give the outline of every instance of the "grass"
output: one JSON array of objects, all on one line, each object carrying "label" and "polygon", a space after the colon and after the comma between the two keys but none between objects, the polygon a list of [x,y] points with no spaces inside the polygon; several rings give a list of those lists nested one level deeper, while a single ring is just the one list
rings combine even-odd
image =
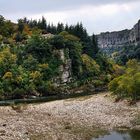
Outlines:
[{"label": "grass", "polygon": [[35,134],[30,136],[30,140],[53,140],[53,138],[48,134]]},{"label": "grass", "polygon": [[66,131],[71,134],[76,136],[82,138],[82,140],[89,140],[93,138],[98,138],[100,136],[108,134],[108,131],[106,130],[101,129],[94,126],[77,125],[73,125],[67,124],[66,125],[64,128],[65,130],[63,131]]},{"label": "grass", "polygon": [[21,113],[25,110],[27,110],[28,106],[27,104],[16,104],[18,105],[13,104],[12,103],[11,108],[17,112],[17,113]]}]

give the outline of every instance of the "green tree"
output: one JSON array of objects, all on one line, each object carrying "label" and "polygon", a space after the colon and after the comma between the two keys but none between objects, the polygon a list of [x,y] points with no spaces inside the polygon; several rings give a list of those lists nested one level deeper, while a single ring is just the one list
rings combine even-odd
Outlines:
[{"label": "green tree", "polygon": [[24,26],[25,25],[23,19],[19,19],[18,22],[18,30],[21,34],[23,32]]},{"label": "green tree", "polygon": [[82,60],[83,64],[84,74],[86,74],[87,77],[97,76],[100,72],[100,67],[96,62],[96,61],[92,59],[92,58],[85,54],[82,55]]},{"label": "green tree", "polygon": [[130,98],[134,100],[136,100],[140,98],[140,93],[139,95],[140,89],[140,66],[139,62],[138,62],[135,60],[130,60],[127,62],[127,66],[124,74],[123,75],[116,78],[112,80],[109,84],[109,88],[113,93],[119,97],[124,98]]},{"label": "green tree", "polygon": [[39,35],[33,35],[28,41],[27,45],[25,47],[26,49],[25,50],[27,54],[32,54],[33,57],[39,61],[39,63],[41,63],[45,62],[47,58],[50,58],[50,56],[52,53],[52,48],[50,44],[48,43],[47,39],[46,39],[43,37]]}]

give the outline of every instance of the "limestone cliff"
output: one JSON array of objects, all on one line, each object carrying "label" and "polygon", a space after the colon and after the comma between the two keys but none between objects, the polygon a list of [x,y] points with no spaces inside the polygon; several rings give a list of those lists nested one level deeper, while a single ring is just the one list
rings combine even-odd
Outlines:
[{"label": "limestone cliff", "polygon": [[97,34],[98,44],[99,48],[117,47],[119,47],[127,45],[138,45],[140,42],[140,19],[137,24],[135,24],[133,28],[130,30],[127,29],[125,30],[113,32],[108,32],[102,33],[98,35]]},{"label": "limestone cliff", "polygon": [[[56,86],[63,85],[64,85],[71,82],[72,78],[72,73],[71,75],[72,71],[72,70],[71,66],[72,68],[71,60],[69,56],[69,49],[67,48],[64,48],[60,49],[56,49],[55,48],[54,53],[57,53],[58,54],[61,61],[62,61],[62,65],[59,66],[59,69],[58,76],[57,76],[53,78],[53,82]],[[48,38],[54,37],[54,35],[49,33],[50,34],[46,34],[42,35],[43,37]]]},{"label": "limestone cliff", "polygon": [[64,85],[71,82],[72,77],[71,76],[71,59],[69,57],[69,49],[67,48],[63,49],[56,50],[59,54],[59,55],[62,62],[62,66],[61,64],[59,68],[59,73],[57,77],[54,78],[54,83],[59,86],[60,85]]}]

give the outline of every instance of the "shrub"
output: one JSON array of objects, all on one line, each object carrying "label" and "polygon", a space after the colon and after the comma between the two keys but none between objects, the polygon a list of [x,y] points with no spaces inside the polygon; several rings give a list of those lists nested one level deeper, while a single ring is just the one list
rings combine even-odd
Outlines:
[{"label": "shrub", "polygon": [[140,98],[140,71],[139,73],[140,68],[140,64],[135,60],[131,60],[127,63],[127,67],[125,71],[125,74],[114,79],[109,83],[109,90],[113,92],[116,95],[120,97],[125,98],[125,97],[130,98],[134,100],[136,100]]},{"label": "shrub", "polygon": [[12,97],[15,99],[19,99],[24,97],[25,95],[26,94],[27,94],[25,90],[25,89],[20,88],[22,89],[16,88],[12,93]]}]

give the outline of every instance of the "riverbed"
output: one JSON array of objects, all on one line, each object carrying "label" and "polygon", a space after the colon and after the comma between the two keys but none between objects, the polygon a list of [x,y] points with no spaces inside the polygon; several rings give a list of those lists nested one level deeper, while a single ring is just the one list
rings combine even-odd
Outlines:
[{"label": "riverbed", "polygon": [[[107,91],[106,93],[102,93],[94,95],[86,96],[55,101],[43,103],[33,104],[24,104],[15,106],[15,105],[3,107],[0,107],[0,140],[60,140],[92,140],[96,138],[100,138],[99,140],[109,140],[107,139],[100,139],[102,138],[111,136],[115,134],[121,130],[126,131],[126,133],[131,130],[140,130],[139,116],[140,108],[140,104],[138,101],[137,105],[128,106],[125,101],[122,101],[115,103],[113,99]],[[136,139],[127,139],[130,140],[138,140]]]}]

